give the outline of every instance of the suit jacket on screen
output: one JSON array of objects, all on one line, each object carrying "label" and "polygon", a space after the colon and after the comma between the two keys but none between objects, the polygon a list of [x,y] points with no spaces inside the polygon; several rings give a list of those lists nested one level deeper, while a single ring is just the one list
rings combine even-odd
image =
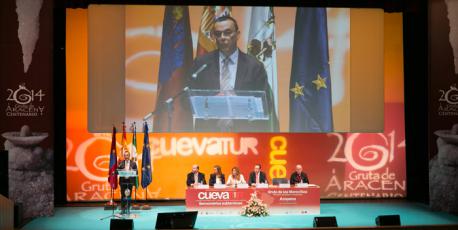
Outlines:
[{"label": "suit jacket on screen", "polygon": [[[234,90],[239,90],[262,91],[266,92],[267,106],[267,113],[270,114],[270,106],[273,101],[270,95],[269,86],[266,72],[263,64],[253,57],[244,53],[239,50],[235,83]],[[192,80],[191,81],[190,85],[192,89],[215,90],[220,90],[219,50],[215,50],[195,60],[191,73],[194,73],[206,63],[207,67],[197,75],[196,79]],[[234,123],[234,131],[243,132],[255,132],[257,131],[264,132],[271,131],[270,122],[266,121],[238,121]],[[197,131],[219,131],[215,121],[204,121],[202,125],[197,125]],[[275,116],[275,121],[277,122],[276,126],[278,127],[278,122]]]}]

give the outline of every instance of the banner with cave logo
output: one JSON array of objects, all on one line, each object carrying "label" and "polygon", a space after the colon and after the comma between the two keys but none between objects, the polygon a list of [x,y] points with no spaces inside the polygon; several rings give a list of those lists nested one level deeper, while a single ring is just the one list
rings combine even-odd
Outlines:
[{"label": "banner with cave logo", "polygon": [[8,153],[7,183],[8,191],[6,195],[11,200],[22,207],[19,211],[19,225],[23,220],[41,216],[49,216],[54,214],[54,155],[53,148],[54,142],[53,65],[53,30],[54,22],[53,13],[54,1],[35,1],[17,0],[15,1],[1,1],[0,6],[2,10],[2,36],[0,36],[0,67],[1,71],[0,84],[0,118],[1,150],[5,149]]},{"label": "banner with cave logo", "polygon": [[458,177],[458,132],[458,38],[458,16],[458,1],[446,0],[444,1],[430,1],[428,6],[429,12],[428,20],[430,25],[434,24],[436,26],[428,28],[429,42],[429,66],[430,70],[428,78],[429,96],[428,123],[429,168],[429,203],[433,210],[450,212],[453,213],[458,213],[458,202],[456,182]]},{"label": "banner with cave logo", "polygon": [[8,95],[7,100],[7,105],[5,111],[5,116],[10,117],[36,117],[43,116],[45,112],[46,107],[43,103],[43,99],[46,95],[43,89],[28,89],[25,83],[20,85],[15,89],[7,88]]},{"label": "banner with cave logo", "polygon": [[[385,131],[381,133],[323,133],[319,134],[305,133],[298,134],[280,133],[276,134],[258,133],[231,134],[209,133],[172,133],[150,134],[151,161],[153,170],[152,183],[148,188],[148,199],[184,199],[186,184],[186,175],[191,169],[193,164],[199,164],[201,172],[205,173],[207,177],[212,173],[214,165],[220,165],[224,174],[229,175],[231,167],[239,166],[241,171],[246,176],[252,171],[255,163],[260,163],[270,182],[274,178],[289,177],[297,164],[301,164],[309,177],[310,183],[320,185],[321,198],[379,198],[406,197],[406,191],[404,109],[402,103],[385,103]],[[91,134],[84,130],[72,130],[68,133],[67,146],[67,200],[74,201],[107,200],[110,196],[110,187],[107,181],[107,169],[111,139],[111,134]],[[140,186],[136,194],[136,199],[146,199],[146,193]],[[142,149],[142,143],[137,143],[137,149]],[[180,167],[170,167],[178,162]],[[127,139],[131,140],[131,134],[127,134]],[[121,148],[121,143],[117,142],[117,147]],[[119,198],[118,190],[114,197]],[[121,140],[120,133],[116,140]],[[142,135],[136,135],[140,139]],[[140,158],[138,164],[142,164]]]}]

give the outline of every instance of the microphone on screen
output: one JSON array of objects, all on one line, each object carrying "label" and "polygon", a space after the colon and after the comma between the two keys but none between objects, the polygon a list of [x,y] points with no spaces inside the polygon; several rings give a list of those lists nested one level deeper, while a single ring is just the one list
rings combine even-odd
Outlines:
[{"label": "microphone on screen", "polygon": [[200,66],[200,68],[191,75],[192,77],[192,79],[196,79],[198,75],[199,74],[204,70],[205,70],[208,65],[206,64],[202,64],[204,65]]}]

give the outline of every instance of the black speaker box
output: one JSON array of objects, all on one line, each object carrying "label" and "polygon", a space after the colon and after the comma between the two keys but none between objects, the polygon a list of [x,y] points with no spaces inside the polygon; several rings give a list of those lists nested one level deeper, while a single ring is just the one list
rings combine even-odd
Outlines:
[{"label": "black speaker box", "polygon": [[381,216],[377,216],[375,221],[377,226],[401,226],[400,215],[379,215]]},{"label": "black speaker box", "polygon": [[330,217],[314,217],[313,227],[338,227],[336,217],[332,216],[328,216]]},{"label": "black speaker box", "polygon": [[162,213],[158,213],[157,218],[155,229],[193,229],[197,218],[198,212],[196,211],[189,211],[185,212],[180,212]]},{"label": "black speaker box", "polygon": [[110,230],[132,230],[134,227],[133,220],[131,219],[111,219],[110,224]]},{"label": "black speaker box", "polygon": [[9,187],[8,164],[8,151],[0,150],[0,181],[2,181],[2,186],[0,186],[0,194],[1,194],[6,197],[10,197],[8,195],[9,191]]},{"label": "black speaker box", "polygon": [[14,227],[19,229],[20,228],[23,226],[24,222],[23,214],[24,212],[23,206],[21,202],[17,202],[15,203],[14,204]]}]

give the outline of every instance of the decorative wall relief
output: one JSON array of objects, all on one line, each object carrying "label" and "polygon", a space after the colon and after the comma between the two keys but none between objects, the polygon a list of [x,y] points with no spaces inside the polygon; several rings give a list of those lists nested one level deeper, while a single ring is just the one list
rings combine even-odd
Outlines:
[{"label": "decorative wall relief", "polygon": [[23,219],[27,219],[40,216],[49,216],[54,214],[54,193],[53,160],[53,151],[49,149],[45,150],[38,145],[49,136],[47,133],[35,132],[31,132],[30,127],[26,125],[22,127],[20,132],[6,132],[1,135],[5,138],[5,148],[8,152],[9,198],[21,207]]},{"label": "decorative wall relief", "polygon": [[438,154],[430,160],[429,166],[430,196],[430,205],[433,210],[444,211],[452,213],[458,213],[458,124],[454,124],[451,130],[439,130],[434,133],[438,136],[437,140]]},{"label": "decorative wall relief", "polygon": [[37,41],[39,37],[39,26],[40,28],[39,15],[40,11],[43,4],[43,0],[16,0],[16,10],[18,18],[19,25],[18,30],[18,37],[20,41],[22,48],[23,57],[24,73],[26,73],[32,61],[33,52],[34,52]]},{"label": "decorative wall relief", "polygon": [[454,58],[455,74],[458,74],[458,1],[454,0],[445,0],[446,5],[447,7],[449,23],[450,28],[449,39],[453,52]]}]

